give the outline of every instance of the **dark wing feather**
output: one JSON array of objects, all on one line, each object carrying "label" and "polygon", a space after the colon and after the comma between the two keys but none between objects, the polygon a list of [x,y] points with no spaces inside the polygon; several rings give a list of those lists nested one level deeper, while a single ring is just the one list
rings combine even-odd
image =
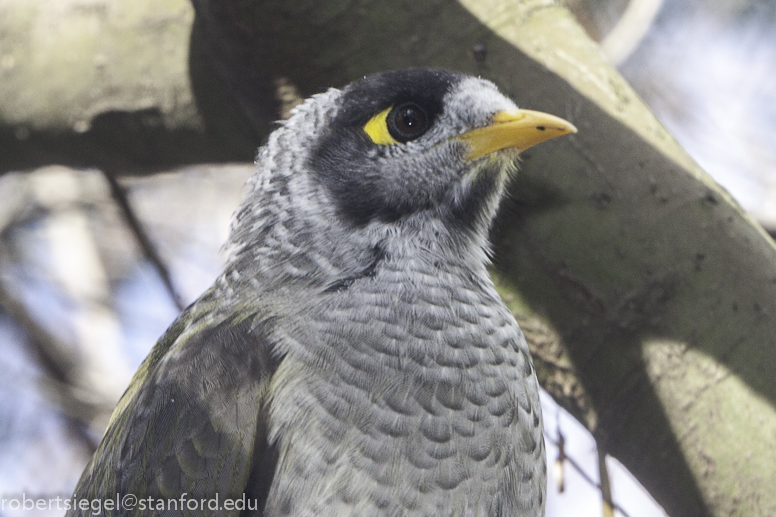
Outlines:
[{"label": "dark wing feather", "polygon": [[[159,342],[141,367],[115,410],[105,436],[79,481],[74,495],[76,504],[80,499],[117,499],[129,493],[137,497],[138,506],[104,512],[108,515],[240,515],[240,510],[227,511],[222,505],[226,499],[250,498],[247,510],[263,504],[274,470],[273,455],[265,443],[266,424],[262,410],[269,380],[277,366],[260,325],[255,324],[256,317],[215,319],[206,316],[199,321],[194,315],[195,309],[190,309],[182,315]],[[186,500],[214,499],[217,494],[220,508],[203,508]],[[89,511],[72,509],[67,516],[88,515]],[[150,503],[164,505],[170,512],[161,511],[159,507],[142,509]],[[257,486],[247,487],[249,481]]]}]

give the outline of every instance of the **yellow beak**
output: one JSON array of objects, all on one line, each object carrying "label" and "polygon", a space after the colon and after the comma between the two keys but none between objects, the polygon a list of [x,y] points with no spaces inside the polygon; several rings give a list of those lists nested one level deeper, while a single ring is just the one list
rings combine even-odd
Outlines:
[{"label": "yellow beak", "polygon": [[517,109],[496,113],[490,125],[474,129],[458,137],[469,145],[469,151],[466,156],[466,160],[470,161],[503,149],[512,148],[520,152],[544,141],[560,136],[577,132],[576,127],[564,119],[545,113],[536,111]]}]

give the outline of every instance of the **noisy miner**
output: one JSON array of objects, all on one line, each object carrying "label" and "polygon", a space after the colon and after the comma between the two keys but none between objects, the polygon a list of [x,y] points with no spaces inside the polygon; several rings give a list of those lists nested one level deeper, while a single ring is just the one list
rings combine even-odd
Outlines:
[{"label": "noisy miner", "polygon": [[117,499],[117,508],[104,510],[107,515],[160,514],[298,516],[542,516],[545,510],[546,468],[538,385],[524,337],[488,275],[488,230],[520,151],[551,138],[577,131],[572,124],[551,115],[519,109],[486,80],[440,70],[414,69],[376,74],[310,98],[273,132],[258,155],[256,169],[231,226],[231,256],[215,284],[180,315],[146,358],[114,412],[105,435],[77,485],[70,515],[90,514],[76,506],[98,499]]}]

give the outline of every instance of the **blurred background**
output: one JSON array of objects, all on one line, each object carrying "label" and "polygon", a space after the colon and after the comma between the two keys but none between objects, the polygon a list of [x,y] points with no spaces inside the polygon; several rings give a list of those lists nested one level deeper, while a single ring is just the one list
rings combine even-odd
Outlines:
[{"label": "blurred background", "polygon": [[[139,175],[115,174],[98,159],[65,164],[48,161],[42,148],[66,147],[100,121],[85,122],[92,114],[72,119],[73,138],[43,131],[34,148],[27,145],[38,129],[13,123],[13,111],[0,112],[0,269],[0,498],[68,496],[102,434],[111,411],[141,361],[181,309],[197,298],[220,272],[230,216],[240,200],[241,186],[252,171],[251,156],[242,151],[222,156],[243,161],[226,163],[204,143],[181,149],[166,159],[170,166]],[[594,40],[691,156],[767,229],[776,231],[776,0],[569,0],[569,7]],[[575,420],[543,393],[549,469],[551,474],[547,516],[603,515],[598,455],[593,437]],[[616,460],[606,459],[616,516],[664,516],[661,509]],[[20,107],[30,101],[12,75],[27,62],[45,61],[45,56],[23,54],[28,48],[13,39],[25,31],[0,30],[0,91]],[[66,8],[93,9],[99,17],[104,2],[67,0],[61,2],[0,0],[0,27],[23,18],[25,9],[53,24]],[[281,118],[300,97],[292,85],[279,82],[275,85]],[[40,73],[36,80],[65,83],[83,79],[69,76],[66,68]],[[184,2],[173,20],[157,20],[185,27],[193,18],[193,8]],[[8,504],[0,509],[0,516],[56,515],[62,512],[13,510]],[[121,122],[124,126],[160,124],[156,113],[145,113],[141,118]],[[135,154],[149,153],[172,137],[160,134]],[[169,101],[185,110],[192,100],[173,97]],[[159,53],[186,52],[189,48],[167,48],[160,42]],[[38,27],[25,37],[45,39],[48,35]],[[99,157],[100,141],[89,143],[92,155]],[[86,24],[73,31],[93,30]]]}]

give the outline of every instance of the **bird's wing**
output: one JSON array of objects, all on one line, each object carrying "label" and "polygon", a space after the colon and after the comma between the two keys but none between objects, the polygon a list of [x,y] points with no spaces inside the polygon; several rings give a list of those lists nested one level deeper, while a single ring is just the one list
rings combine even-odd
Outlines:
[{"label": "bird's wing", "polygon": [[[157,344],[139,370],[114,412],[104,438],[82,476],[71,501],[74,506],[66,515],[92,515],[94,505],[113,506],[105,515],[159,515],[171,510],[170,515],[239,515],[242,504],[252,508],[263,504],[274,470],[273,452],[267,448],[265,438],[266,422],[262,410],[270,377],[277,366],[256,317],[230,317],[217,320],[206,316],[197,321],[196,306],[179,317]],[[245,493],[248,484],[262,488]],[[77,505],[91,505],[85,510]]]}]

